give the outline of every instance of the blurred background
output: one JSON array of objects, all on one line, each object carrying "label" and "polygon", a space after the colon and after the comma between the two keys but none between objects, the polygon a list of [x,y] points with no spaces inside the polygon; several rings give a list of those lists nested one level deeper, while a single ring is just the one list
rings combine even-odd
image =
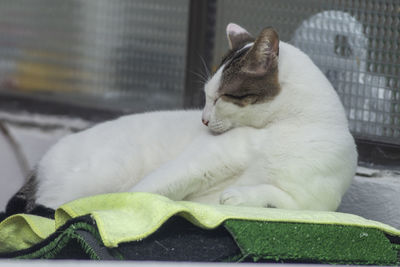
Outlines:
[{"label": "blurred background", "polygon": [[128,0],[109,1],[105,0],[72,0],[68,1],[56,0],[28,0],[6,1],[2,0],[0,4],[0,76],[5,92],[50,100],[66,102],[84,106],[125,111],[138,111],[151,108],[176,108],[183,105],[182,95],[183,91],[188,21],[188,1],[182,0],[163,1],[151,0],[132,1]]},{"label": "blurred background", "polygon": [[66,134],[78,131],[98,122],[128,113],[167,109],[200,108],[203,102],[202,87],[208,70],[213,72],[228,47],[224,28],[230,22],[238,23],[256,36],[265,26],[273,26],[279,33],[281,40],[294,44],[308,54],[333,84],[346,109],[351,131],[357,140],[361,165],[394,169],[400,167],[400,0],[394,0],[211,0],[113,0],[0,0],[0,192],[0,209],[23,182],[27,174],[50,145]]}]

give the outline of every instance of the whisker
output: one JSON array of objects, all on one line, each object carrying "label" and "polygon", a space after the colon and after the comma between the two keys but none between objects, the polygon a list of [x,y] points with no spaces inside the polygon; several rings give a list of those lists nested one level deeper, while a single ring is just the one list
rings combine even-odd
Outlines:
[{"label": "whisker", "polygon": [[208,67],[207,66],[207,65],[204,59],[201,55],[199,55],[202,62],[204,68],[206,72],[206,73],[208,80],[211,76],[211,74]]},{"label": "whisker", "polygon": [[189,70],[191,71],[189,72],[195,75],[199,78],[200,78],[202,83],[206,83],[208,80],[209,79],[205,76],[204,75],[204,74]]}]

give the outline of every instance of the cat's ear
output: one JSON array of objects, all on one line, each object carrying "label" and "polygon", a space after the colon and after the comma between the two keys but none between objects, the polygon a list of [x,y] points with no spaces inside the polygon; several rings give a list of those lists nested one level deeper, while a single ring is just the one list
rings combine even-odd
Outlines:
[{"label": "cat's ear", "polygon": [[240,26],[234,23],[229,23],[227,26],[226,31],[227,37],[229,44],[230,49],[232,50],[236,50],[242,47],[247,43],[255,41],[254,40],[254,39],[249,32]]},{"label": "cat's ear", "polygon": [[244,59],[245,63],[242,69],[244,73],[254,76],[260,76],[264,75],[269,71],[271,67],[276,66],[279,53],[279,37],[276,31],[272,27],[264,28],[254,43],[253,47],[249,51]]}]

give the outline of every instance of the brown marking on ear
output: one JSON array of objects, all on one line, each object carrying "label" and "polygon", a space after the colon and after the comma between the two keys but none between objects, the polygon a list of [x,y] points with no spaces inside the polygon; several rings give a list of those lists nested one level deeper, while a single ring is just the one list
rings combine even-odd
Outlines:
[{"label": "brown marking on ear", "polygon": [[243,67],[243,71],[248,73],[250,75],[265,75],[268,71],[275,58],[279,55],[279,37],[276,31],[272,27],[267,27],[262,30],[260,34],[257,38],[253,46],[249,51],[246,57],[246,62]]},{"label": "brown marking on ear", "polygon": [[231,50],[237,50],[244,46],[246,44],[254,41],[254,39],[252,36],[244,34],[239,34],[234,37],[230,37],[235,40],[233,42],[232,40],[232,45]]},{"label": "brown marking on ear", "polygon": [[262,103],[273,99],[281,91],[278,78],[278,63],[279,43],[278,34],[271,28],[265,28],[260,34],[252,48],[249,50],[239,59],[230,63],[223,73],[220,87],[218,93],[224,101],[230,102],[242,107],[252,104]]}]

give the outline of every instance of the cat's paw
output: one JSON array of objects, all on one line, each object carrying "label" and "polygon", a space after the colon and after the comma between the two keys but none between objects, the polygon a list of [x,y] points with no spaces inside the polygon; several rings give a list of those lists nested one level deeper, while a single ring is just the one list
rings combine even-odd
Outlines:
[{"label": "cat's paw", "polygon": [[231,188],[222,192],[220,196],[220,204],[228,205],[232,205],[237,206],[242,204],[245,202],[245,198],[244,197],[240,191],[236,189]]}]

